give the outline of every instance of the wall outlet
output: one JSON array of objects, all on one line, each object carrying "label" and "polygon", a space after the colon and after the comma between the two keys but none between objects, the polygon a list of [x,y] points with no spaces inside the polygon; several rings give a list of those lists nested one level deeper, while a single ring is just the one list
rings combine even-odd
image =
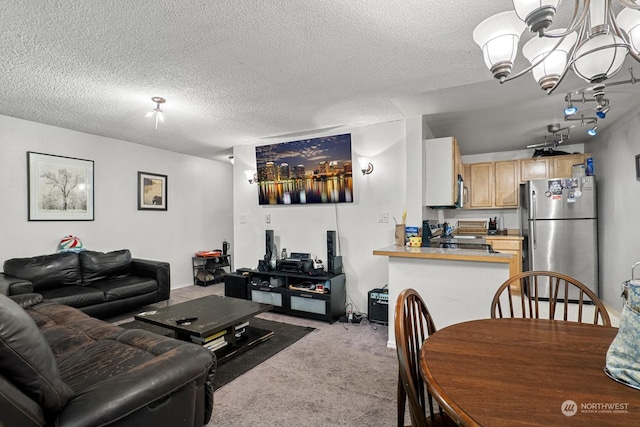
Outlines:
[{"label": "wall outlet", "polygon": [[270,222],[271,224],[271,215],[269,214],[265,214],[265,223],[269,224]]},{"label": "wall outlet", "polygon": [[239,222],[242,224],[246,224],[246,215],[242,214],[240,215],[239,216]]},{"label": "wall outlet", "polygon": [[378,223],[388,223],[389,218],[389,214],[387,213],[379,213],[378,216]]}]

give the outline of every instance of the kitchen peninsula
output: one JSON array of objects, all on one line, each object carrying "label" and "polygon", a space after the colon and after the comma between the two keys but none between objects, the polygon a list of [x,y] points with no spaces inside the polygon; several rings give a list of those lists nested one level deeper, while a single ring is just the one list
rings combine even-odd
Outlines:
[{"label": "kitchen peninsula", "polygon": [[[413,288],[421,295],[428,307],[438,329],[456,323],[490,317],[490,305],[495,292],[502,283],[519,270],[519,260],[514,254],[484,252],[475,250],[421,247],[391,246],[372,251],[374,255],[387,256],[389,260],[388,274],[389,304],[389,321],[393,325],[395,313],[395,302],[402,289]],[[395,328],[389,326],[387,347],[395,348]]]}]

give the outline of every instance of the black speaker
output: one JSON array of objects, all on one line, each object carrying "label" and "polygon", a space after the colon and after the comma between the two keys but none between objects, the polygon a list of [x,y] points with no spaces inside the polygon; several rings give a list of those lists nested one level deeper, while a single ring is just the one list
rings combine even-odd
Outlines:
[{"label": "black speaker", "polygon": [[248,291],[249,275],[231,273],[224,276],[225,290],[225,296],[243,299],[248,299]]},{"label": "black speaker", "polygon": [[388,325],[388,290],[384,289],[374,289],[368,292],[368,319],[370,322]]},{"label": "black speaker", "polygon": [[342,256],[336,256],[337,242],[337,235],[335,230],[327,230],[327,271],[332,274],[338,274],[342,273]]},{"label": "black speaker", "polygon": [[272,258],[274,247],[275,241],[274,234],[274,230],[266,230],[265,235],[265,260],[270,261]]},{"label": "black speaker", "polygon": [[422,223],[422,242],[421,246],[424,247],[430,247],[430,239],[432,236],[430,228],[429,221],[427,220],[423,220]]}]

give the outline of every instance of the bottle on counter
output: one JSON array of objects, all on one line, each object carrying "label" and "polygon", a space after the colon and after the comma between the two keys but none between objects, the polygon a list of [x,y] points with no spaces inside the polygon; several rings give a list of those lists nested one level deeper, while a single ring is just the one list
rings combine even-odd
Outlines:
[{"label": "bottle on counter", "polygon": [[287,253],[286,248],[283,248],[281,252],[281,259],[283,260],[287,258]]}]

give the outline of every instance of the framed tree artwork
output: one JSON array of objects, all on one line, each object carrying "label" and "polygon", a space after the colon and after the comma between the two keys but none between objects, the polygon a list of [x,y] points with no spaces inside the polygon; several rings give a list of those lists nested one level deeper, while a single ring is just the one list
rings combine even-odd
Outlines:
[{"label": "framed tree artwork", "polygon": [[138,210],[152,210],[167,211],[167,193],[168,177],[165,175],[156,174],[144,172],[138,172]]},{"label": "framed tree artwork", "polygon": [[28,186],[28,221],[94,221],[94,161],[34,152],[27,152]]}]

